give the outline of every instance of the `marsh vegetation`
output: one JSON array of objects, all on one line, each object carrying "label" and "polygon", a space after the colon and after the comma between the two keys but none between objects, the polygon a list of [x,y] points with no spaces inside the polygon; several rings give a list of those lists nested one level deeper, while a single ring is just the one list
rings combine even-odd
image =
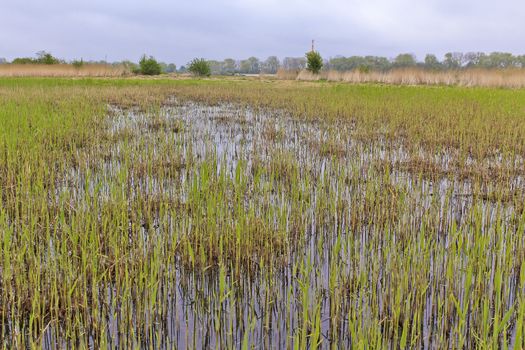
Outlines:
[{"label": "marsh vegetation", "polygon": [[0,83],[0,338],[4,347],[59,347],[248,348],[347,348],[522,347],[525,315],[525,205],[525,92],[521,90],[333,84],[273,81],[2,79]]}]

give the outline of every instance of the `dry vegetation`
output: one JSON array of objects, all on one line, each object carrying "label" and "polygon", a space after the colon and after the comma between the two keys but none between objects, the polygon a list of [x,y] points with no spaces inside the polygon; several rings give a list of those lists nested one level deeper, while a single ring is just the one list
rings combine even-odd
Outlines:
[{"label": "dry vegetation", "polygon": [[472,69],[456,70],[436,71],[413,68],[407,69],[396,69],[384,72],[365,72],[358,70],[345,72],[335,71],[324,71],[317,75],[305,70],[300,72],[288,71],[279,71],[277,77],[281,79],[293,79],[310,81],[323,80],[338,82],[361,83],[378,83],[400,85],[441,85],[475,87],[492,87],[521,88],[525,87],[525,69]]},{"label": "dry vegetation", "polygon": [[101,64],[85,64],[79,67],[69,64],[55,64],[51,65],[43,64],[5,64],[0,66],[0,77],[118,77],[130,74],[130,70],[123,66],[113,66]]}]

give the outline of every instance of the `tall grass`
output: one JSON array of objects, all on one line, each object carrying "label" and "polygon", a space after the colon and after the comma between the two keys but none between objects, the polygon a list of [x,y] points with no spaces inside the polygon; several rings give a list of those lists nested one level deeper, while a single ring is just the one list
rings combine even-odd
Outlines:
[{"label": "tall grass", "polygon": [[68,64],[56,64],[52,65],[38,64],[5,64],[0,66],[0,77],[115,77],[127,75],[131,73],[128,68],[121,66],[115,66],[100,64],[85,64],[79,67]]},{"label": "tall grass", "polygon": [[357,83],[379,83],[399,85],[440,85],[474,87],[492,87],[521,88],[525,87],[525,70],[521,69],[482,69],[478,68],[472,69],[454,70],[436,71],[413,68],[406,69],[395,69],[384,72],[373,71],[369,72],[365,72],[358,70],[343,72],[331,70],[322,72],[316,75],[304,70],[295,75],[295,72],[282,72],[277,75],[279,79],[293,79],[311,81],[323,79],[330,81]]}]

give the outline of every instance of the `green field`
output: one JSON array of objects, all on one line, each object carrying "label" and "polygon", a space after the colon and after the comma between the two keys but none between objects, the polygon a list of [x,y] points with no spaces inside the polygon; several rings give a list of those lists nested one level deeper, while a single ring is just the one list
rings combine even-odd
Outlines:
[{"label": "green field", "polygon": [[45,347],[243,348],[490,348],[525,347],[525,90],[424,86],[360,85],[233,78],[196,80],[0,78],[0,339],[3,348]]}]

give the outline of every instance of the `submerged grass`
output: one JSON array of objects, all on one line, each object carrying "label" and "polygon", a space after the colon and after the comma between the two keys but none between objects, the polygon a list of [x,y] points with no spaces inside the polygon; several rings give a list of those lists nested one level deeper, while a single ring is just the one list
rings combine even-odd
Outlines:
[{"label": "submerged grass", "polygon": [[523,347],[525,273],[524,260],[525,211],[522,198],[525,191],[525,91],[517,90],[447,87],[413,87],[237,80],[37,79],[0,79],[0,337],[3,347],[145,347],[162,348],[243,347],[326,348],[433,347],[472,348]]}]

